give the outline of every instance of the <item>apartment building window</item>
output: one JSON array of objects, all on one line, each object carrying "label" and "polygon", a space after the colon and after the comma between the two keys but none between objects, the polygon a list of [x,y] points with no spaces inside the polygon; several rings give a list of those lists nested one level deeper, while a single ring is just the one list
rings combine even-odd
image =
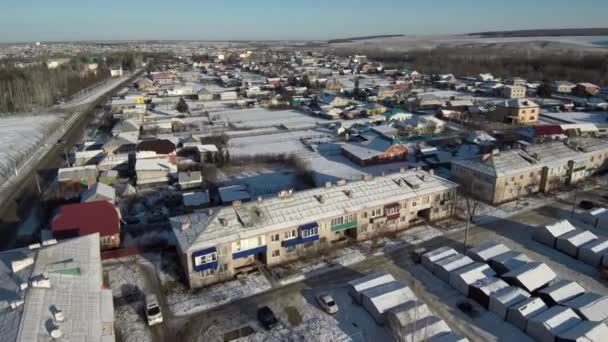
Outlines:
[{"label": "apartment building window", "polygon": [[405,222],[406,220],[406,216],[403,216],[400,218],[401,222]]},{"label": "apartment building window", "polygon": [[261,246],[264,245],[263,238],[264,237],[260,236],[257,239],[257,246]]},{"label": "apartment building window", "polygon": [[382,216],[383,213],[381,212],[383,211],[382,208],[378,208],[380,209],[372,209],[371,216],[372,218],[380,216]]},{"label": "apartment building window", "polygon": [[302,230],[302,237],[305,238],[312,236],[318,235],[318,227],[315,227],[315,228],[304,230]]},{"label": "apartment building window", "polygon": [[417,206],[417,202],[415,201],[412,202],[412,207],[416,207]]},{"label": "apartment building window", "polygon": [[428,204],[430,201],[429,196],[427,196],[422,199],[422,204]]},{"label": "apartment building window", "polygon": [[[434,200],[436,202],[440,201],[441,200],[441,196],[438,194],[439,195],[435,195]],[[445,197],[445,192],[444,195]]]},{"label": "apartment building window", "polygon": [[363,232],[367,232],[368,225],[367,224],[363,224],[362,226],[361,224],[360,231],[360,232],[365,233]]},{"label": "apartment building window", "polygon": [[396,207],[391,207],[386,209],[386,215],[391,215],[395,214],[399,212],[399,207],[394,206]]},{"label": "apartment building window", "polygon": [[531,172],[529,175],[530,178],[533,178],[534,176],[534,172]]},{"label": "apartment building window", "polygon": [[236,241],[235,244],[235,248],[236,246],[235,251],[237,252],[241,251],[241,241]]},{"label": "apartment building window", "polygon": [[271,241],[273,242],[277,242],[281,239],[280,238],[279,234],[275,234],[271,236]]},{"label": "apartment building window", "polygon": [[202,271],[201,275],[203,276],[201,277],[209,277],[214,275],[216,271],[215,269],[207,269],[203,271]]},{"label": "apartment building window", "polygon": [[225,253],[225,248],[223,247],[218,247],[217,250],[217,255],[218,257],[222,257]]},{"label": "apartment building window", "polygon": [[223,273],[227,271],[228,269],[228,265],[224,263],[220,265],[218,271],[219,273]]},{"label": "apartment building window", "polygon": [[272,253],[272,257],[279,257],[280,255],[280,250],[273,250]]},{"label": "apartment building window", "polygon": [[407,202],[403,202],[402,204],[401,202],[401,207],[402,209],[406,209],[407,207]]},{"label": "apartment building window", "polygon": [[524,176],[523,174],[521,175],[520,176],[520,180],[523,180]]},{"label": "apartment building window", "polygon": [[285,239],[291,239],[296,238],[297,234],[296,230],[293,230],[285,232]]}]

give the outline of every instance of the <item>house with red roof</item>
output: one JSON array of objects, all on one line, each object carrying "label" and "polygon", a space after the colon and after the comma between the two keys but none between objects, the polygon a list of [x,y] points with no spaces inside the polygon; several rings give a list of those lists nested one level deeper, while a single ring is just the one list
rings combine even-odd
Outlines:
[{"label": "house with red roof", "polygon": [[519,132],[520,137],[524,140],[533,143],[539,143],[554,140],[564,140],[568,138],[564,131],[560,125],[537,125],[535,126],[525,127],[520,129]]},{"label": "house with red roof", "polygon": [[99,233],[102,251],[104,249],[117,248],[120,243],[120,213],[117,207],[107,201],[96,201],[92,202],[65,205],[61,207],[59,212],[53,219],[51,224],[53,236],[58,239],[63,239]]}]

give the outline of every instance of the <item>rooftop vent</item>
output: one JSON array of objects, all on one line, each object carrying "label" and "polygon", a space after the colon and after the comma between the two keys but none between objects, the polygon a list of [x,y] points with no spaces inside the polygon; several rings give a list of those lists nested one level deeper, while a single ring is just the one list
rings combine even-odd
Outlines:
[{"label": "rooftop vent", "polygon": [[55,322],[64,322],[65,320],[65,316],[62,310],[61,310],[54,305],[52,306],[51,307],[51,311]]},{"label": "rooftop vent", "polygon": [[329,188],[333,187],[332,186],[331,182],[326,182],[325,184],[325,188],[329,189]]},{"label": "rooftop vent", "polygon": [[340,180],[338,180],[336,184],[338,186],[342,186],[346,185],[347,181],[346,183],[346,180],[342,179]]},{"label": "rooftop vent", "polygon": [[31,257],[27,257],[29,258],[26,258],[14,261],[11,262],[11,266],[13,273],[19,272],[21,270],[29,266],[34,264],[34,259]]},{"label": "rooftop vent", "polygon": [[31,250],[39,249],[41,246],[41,244],[39,243],[33,243],[35,244],[31,244],[27,247]]},{"label": "rooftop vent", "polygon": [[399,169],[400,174],[401,173],[405,173],[406,172],[406,168],[403,168],[403,167]]},{"label": "rooftop vent", "polygon": [[293,193],[293,189],[289,189],[291,190],[282,190],[278,193],[278,197],[281,198],[285,198],[290,197]]},{"label": "rooftop vent", "polygon": [[10,302],[10,305],[11,309],[15,309],[23,305],[24,304],[24,300],[22,299],[18,299]]},{"label": "rooftop vent", "polygon": [[258,196],[257,198],[257,202],[262,202],[263,201],[263,197],[262,196]]},{"label": "rooftop vent", "polygon": [[219,223],[224,227],[226,227],[228,225],[228,221],[224,218],[220,218],[222,217],[218,218]]},{"label": "rooftop vent", "polygon": [[50,280],[47,276],[43,274],[39,274],[39,275],[34,276],[30,279],[30,283],[32,288],[51,288],[51,284]]},{"label": "rooftop vent", "polygon": [[47,239],[49,240],[44,240],[42,243],[43,246],[48,246],[57,244],[59,242],[55,239]]},{"label": "rooftop vent", "polygon": [[325,202],[324,199],[323,195],[319,194],[320,195],[314,195],[315,199],[320,203],[323,204]]},{"label": "rooftop vent", "polygon": [[191,228],[191,222],[189,217],[187,216],[183,216],[179,218],[180,222],[180,227],[181,231],[185,231]]},{"label": "rooftop vent", "polygon": [[351,190],[345,190],[343,191],[345,195],[349,198],[352,198],[353,194]]},{"label": "rooftop vent", "polygon": [[235,201],[233,201],[232,204],[233,207],[238,208],[241,206],[242,202],[239,200]]}]

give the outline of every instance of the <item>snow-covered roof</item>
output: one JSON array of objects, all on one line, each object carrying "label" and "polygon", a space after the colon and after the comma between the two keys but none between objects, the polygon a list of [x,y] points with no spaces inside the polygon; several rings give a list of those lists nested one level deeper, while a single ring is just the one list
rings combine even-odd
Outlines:
[{"label": "snow-covered roof", "polygon": [[608,334],[608,327],[604,322],[581,321],[580,323],[569,329],[559,334],[558,337],[560,341],[601,341],[605,339]]},{"label": "snow-covered roof", "polygon": [[101,196],[107,199],[113,203],[115,202],[115,191],[114,187],[99,182],[95,184],[91,188],[85,191],[81,196],[81,202],[88,202],[88,200],[96,196]]},{"label": "snow-covered roof", "polygon": [[585,289],[579,284],[577,282],[563,279],[561,279],[552,284],[545,288],[539,291],[539,296],[549,302],[553,304],[559,304],[567,301],[585,292]]},{"label": "snow-covered roof", "polygon": [[555,306],[529,319],[527,331],[532,337],[538,340],[544,341],[550,338],[554,339],[558,335],[572,328],[582,321],[573,310],[562,306]]},{"label": "snow-covered roof", "polygon": [[512,281],[529,292],[532,292],[543,286],[552,280],[556,278],[556,275],[551,268],[544,263],[538,262],[530,262],[518,268],[503,275],[503,278]]},{"label": "snow-covered roof", "polygon": [[510,251],[510,248],[501,243],[493,241],[487,241],[475,247],[471,248],[467,251],[467,255],[471,257],[474,260],[482,262],[486,262],[490,259],[497,256]]},{"label": "snow-covered roof", "polygon": [[[171,221],[179,244],[183,251],[188,250],[191,246],[205,247],[256,236],[264,233],[348,214],[370,207],[401,201],[405,201],[457,188],[457,184],[422,170],[410,170],[381,177],[377,177],[362,181],[348,182],[344,184],[291,193],[284,196],[243,203],[238,207],[231,206],[211,209],[202,213],[198,213],[187,230],[181,230],[181,217],[172,218]],[[240,218],[244,215],[248,217],[245,225]]]},{"label": "snow-covered roof", "polygon": [[373,287],[386,283],[390,282],[395,281],[394,277],[389,273],[383,271],[374,273],[352,280],[348,282],[349,286],[356,292],[361,292]]},{"label": "snow-covered roof", "polygon": [[[20,308],[12,309],[5,307],[0,312],[0,341],[42,341],[51,340],[49,333],[49,322],[53,323],[55,319],[53,312],[61,309],[66,321],[57,323],[65,340],[81,340],[107,342],[115,340],[113,323],[114,319],[113,300],[111,291],[103,288],[99,234],[92,234],[31,250],[24,248],[0,253],[0,282],[3,289],[0,302],[7,305],[14,300],[24,300]],[[50,288],[29,286],[26,290],[19,290],[20,285],[34,279],[43,279],[42,273],[50,282]],[[9,266],[13,262],[27,257],[32,258],[33,263],[14,273]]]},{"label": "snow-covered roof", "polygon": [[592,292],[586,292],[562,304],[563,305],[572,309],[580,316],[587,320],[596,321],[602,321],[608,318],[608,297]]},{"label": "snow-covered roof", "polygon": [[571,224],[568,220],[562,220],[550,225],[546,225],[543,229],[544,230],[552,236],[556,238],[561,236],[569,232],[577,230],[576,229],[576,227]]},{"label": "snow-covered roof", "polygon": [[369,289],[362,292],[362,296],[367,299],[373,306],[375,311],[381,314],[396,306],[416,298],[410,288],[396,281],[386,283]]}]

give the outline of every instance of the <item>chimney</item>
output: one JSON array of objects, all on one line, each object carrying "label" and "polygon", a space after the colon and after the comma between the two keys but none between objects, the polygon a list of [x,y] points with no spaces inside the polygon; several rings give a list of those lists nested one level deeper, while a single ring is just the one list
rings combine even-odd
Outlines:
[{"label": "chimney", "polygon": [[332,187],[332,186],[331,182],[326,182],[325,184],[325,188],[328,189]]},{"label": "chimney", "polygon": [[406,168],[403,168],[403,167],[399,169],[400,174],[401,173],[405,173],[406,172]]},{"label": "chimney", "polygon": [[428,170],[428,174],[430,175],[434,175],[434,168],[433,170],[432,168]]},{"label": "chimney", "polygon": [[262,202],[263,198],[262,196],[258,196],[257,198],[257,202]]},{"label": "chimney", "polygon": [[342,186],[346,185],[347,182],[345,181],[347,180],[341,179],[337,181],[336,185],[338,186]]},{"label": "chimney", "polygon": [[237,208],[241,207],[242,202],[239,200],[234,201],[232,202],[232,206],[235,208]]}]

